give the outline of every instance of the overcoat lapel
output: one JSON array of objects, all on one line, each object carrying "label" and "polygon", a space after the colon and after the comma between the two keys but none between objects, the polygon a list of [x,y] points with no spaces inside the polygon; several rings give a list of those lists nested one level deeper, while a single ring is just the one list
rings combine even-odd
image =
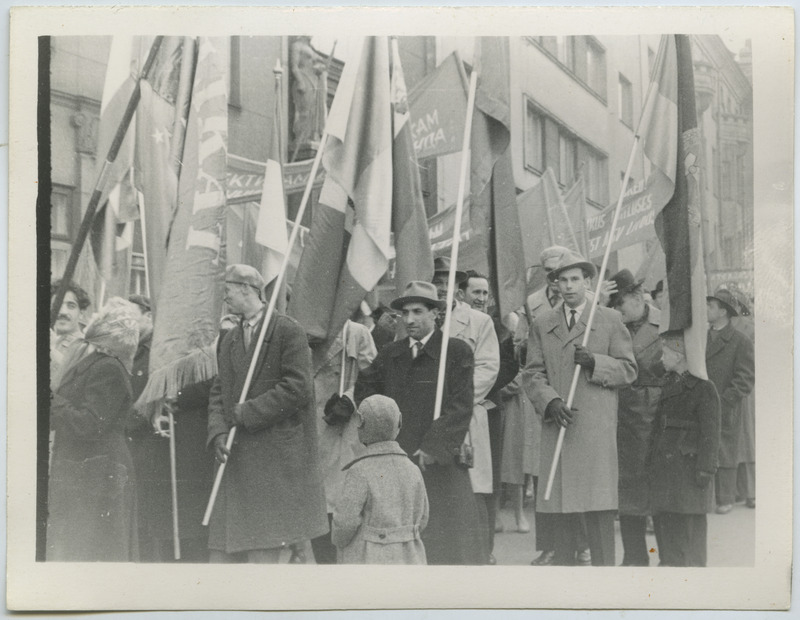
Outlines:
[{"label": "overcoat lapel", "polygon": [[710,336],[710,329],[708,334],[706,359],[710,358],[723,350],[731,338],[733,330],[733,325],[729,323],[720,333],[716,339],[712,340]]}]

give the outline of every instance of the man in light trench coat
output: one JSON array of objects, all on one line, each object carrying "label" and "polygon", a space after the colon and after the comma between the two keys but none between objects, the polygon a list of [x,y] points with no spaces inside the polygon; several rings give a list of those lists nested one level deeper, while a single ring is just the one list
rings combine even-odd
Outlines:
[{"label": "man in light trench coat", "polygon": [[[636,379],[637,371],[630,335],[617,312],[605,307],[597,307],[587,347],[581,345],[591,308],[585,292],[596,273],[594,265],[575,253],[564,255],[550,276],[555,278],[564,301],[536,318],[530,331],[526,365],[523,375],[523,384],[539,415],[543,417],[540,472],[544,477],[549,472],[560,428],[567,428],[550,499],[537,502],[537,511],[553,513],[555,565],[572,565],[576,563],[575,542],[582,528],[581,514],[585,520],[593,565],[614,566],[614,514],[618,507],[617,389],[630,384]],[[581,367],[572,409],[566,403],[576,363]]]}]

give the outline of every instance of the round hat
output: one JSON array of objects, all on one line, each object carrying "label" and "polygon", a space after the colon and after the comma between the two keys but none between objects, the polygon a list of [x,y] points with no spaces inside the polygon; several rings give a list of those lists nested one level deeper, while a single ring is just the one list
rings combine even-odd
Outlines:
[{"label": "round hat", "polygon": [[402,424],[402,415],[396,402],[392,398],[382,395],[372,395],[362,401],[358,409],[358,414],[360,419],[359,438],[365,445],[383,441],[390,441],[396,439]]},{"label": "round hat", "polygon": [[607,305],[612,308],[616,306],[625,294],[635,290],[643,284],[644,279],[636,280],[631,271],[627,269],[623,269],[609,279],[617,284],[617,291],[610,296]]},{"label": "round hat", "polygon": [[[449,257],[438,257],[434,259],[434,275],[440,274],[449,275],[451,268],[451,261]],[[466,272],[457,270],[455,272],[455,281],[456,285],[460,284],[468,279]]]},{"label": "round hat", "polygon": [[707,296],[707,301],[712,299],[716,301],[726,308],[730,316],[738,316],[738,312],[736,308],[738,304],[736,299],[730,291],[724,288],[720,288],[712,295]]},{"label": "round hat", "polygon": [[226,267],[225,280],[226,283],[231,283],[247,285],[257,289],[261,294],[266,284],[260,272],[252,266],[244,264],[233,264]]},{"label": "round hat", "polygon": [[447,302],[439,300],[436,288],[432,283],[421,281],[412,281],[405,288],[402,295],[391,302],[390,307],[396,310],[401,310],[405,304],[413,302],[418,302],[430,305],[441,310],[445,308]]},{"label": "round hat", "polygon": [[548,276],[551,280],[555,280],[565,270],[573,268],[580,268],[591,278],[595,277],[597,271],[594,264],[586,260],[579,254],[573,251],[569,251],[561,256],[559,263],[556,267]]}]

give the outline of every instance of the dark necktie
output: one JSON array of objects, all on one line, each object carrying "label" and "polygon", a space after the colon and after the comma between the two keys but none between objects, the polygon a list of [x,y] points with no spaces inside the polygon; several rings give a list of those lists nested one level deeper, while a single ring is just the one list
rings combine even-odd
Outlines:
[{"label": "dark necktie", "polygon": [[243,322],[243,331],[244,343],[245,349],[248,349],[251,341],[252,333],[253,326],[248,322]]},{"label": "dark necktie", "polygon": [[570,314],[571,312],[570,318],[568,324],[568,328],[571,332],[571,329],[575,326],[576,318],[576,310],[574,309],[570,309]]}]

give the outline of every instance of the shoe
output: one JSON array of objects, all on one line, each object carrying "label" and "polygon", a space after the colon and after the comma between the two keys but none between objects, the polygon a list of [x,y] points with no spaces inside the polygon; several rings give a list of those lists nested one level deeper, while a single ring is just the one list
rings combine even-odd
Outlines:
[{"label": "shoe", "polygon": [[731,504],[723,504],[725,505],[721,505],[717,506],[716,510],[716,514],[725,515],[723,514],[727,514],[732,511],[733,505]]},{"label": "shoe", "polygon": [[496,518],[494,528],[495,533],[501,533],[505,531],[504,523],[503,522],[499,515]]},{"label": "shoe", "polygon": [[492,554],[490,554],[488,561],[488,565],[492,565],[492,566],[497,564],[497,561],[494,555]]},{"label": "shoe", "polygon": [[746,506],[749,508],[753,509],[756,507],[756,503],[755,498],[748,498],[746,501]]},{"label": "shoe", "polygon": [[289,564],[306,564],[307,560],[304,549],[294,548],[293,546],[291,556],[289,560]]},{"label": "shoe", "polygon": [[553,564],[554,556],[554,551],[544,551],[531,562],[531,566],[549,566]]},{"label": "shoe", "polygon": [[522,533],[530,533],[530,524],[522,513],[517,521],[517,532]]},{"label": "shoe", "polygon": [[580,566],[591,566],[591,553],[589,549],[585,549],[577,553],[576,564]]}]

